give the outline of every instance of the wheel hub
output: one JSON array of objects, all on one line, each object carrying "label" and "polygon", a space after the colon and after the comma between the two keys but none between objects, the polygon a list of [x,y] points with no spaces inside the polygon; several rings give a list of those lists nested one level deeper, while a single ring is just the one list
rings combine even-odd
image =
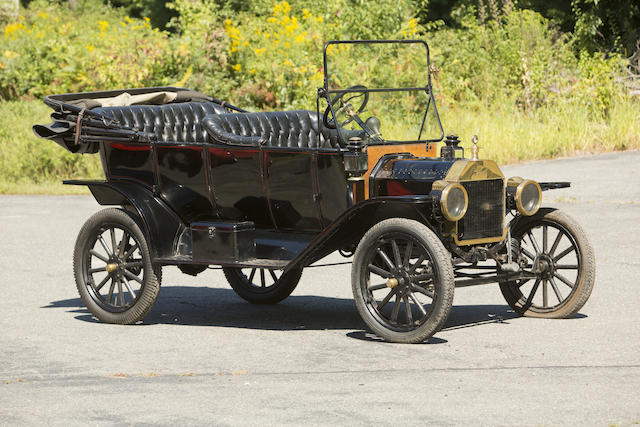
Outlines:
[{"label": "wheel hub", "polygon": [[110,263],[106,265],[106,270],[108,273],[112,273],[118,269],[119,265],[116,263]]},{"label": "wheel hub", "polygon": [[554,272],[554,262],[552,258],[547,254],[540,254],[538,260],[539,270],[543,278],[548,278],[553,276]]}]

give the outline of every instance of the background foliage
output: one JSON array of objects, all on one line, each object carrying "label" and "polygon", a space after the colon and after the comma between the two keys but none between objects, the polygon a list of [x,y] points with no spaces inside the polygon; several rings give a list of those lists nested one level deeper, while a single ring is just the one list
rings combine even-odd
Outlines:
[{"label": "background foliage", "polygon": [[[86,156],[70,156],[53,144],[30,137],[28,129],[34,122],[46,122],[46,108],[34,99],[53,93],[173,84],[194,88],[249,109],[315,108],[315,91],[322,83],[322,45],[328,39],[421,38],[430,42],[433,81],[446,132],[458,132],[465,141],[478,132],[487,156],[505,162],[591,151],[640,147],[639,80],[640,55],[636,54],[640,28],[640,7],[634,0],[573,0],[561,2],[542,0],[377,0],[276,1],[206,0],[117,0],[23,1],[19,14],[0,18],[0,191],[11,191],[16,183],[41,183],[73,175],[96,176],[101,173],[97,161]],[[379,63],[379,84],[398,85],[410,74],[404,65]],[[403,109],[420,107],[420,101],[408,98],[400,105],[391,105],[384,111],[398,129],[404,127]],[[362,64],[364,57],[353,61]]]}]

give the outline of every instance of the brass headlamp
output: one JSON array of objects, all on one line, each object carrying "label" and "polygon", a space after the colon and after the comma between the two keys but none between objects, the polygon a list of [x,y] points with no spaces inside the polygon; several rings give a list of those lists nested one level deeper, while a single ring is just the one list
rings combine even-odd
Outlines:
[{"label": "brass headlamp", "polygon": [[507,182],[507,193],[511,203],[517,210],[517,211],[526,216],[531,216],[538,212],[542,201],[542,191],[540,186],[536,181],[530,180],[526,180],[520,177],[511,177]]}]

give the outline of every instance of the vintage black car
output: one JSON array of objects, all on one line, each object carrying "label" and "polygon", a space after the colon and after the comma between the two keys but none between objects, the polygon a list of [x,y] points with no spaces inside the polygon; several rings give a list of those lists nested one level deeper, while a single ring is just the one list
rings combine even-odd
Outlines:
[{"label": "vintage black car", "polygon": [[[34,125],[36,135],[52,140],[74,153],[99,153],[106,178],[100,181],[65,181],[65,185],[86,185],[100,205],[118,206],[97,212],[84,224],[78,236],[73,257],[75,280],[82,300],[91,313],[103,322],[127,324],[139,322],[151,309],[159,293],[163,266],[174,265],[193,276],[213,265],[221,266],[231,287],[248,302],[270,304],[283,300],[296,288],[304,268],[336,251],[352,259],[351,283],[357,310],[370,329],[388,341],[409,343],[422,342],[442,328],[451,309],[455,287],[498,283],[507,303],[520,315],[562,319],[576,314],[589,298],[595,279],[594,251],[584,231],[572,218],[554,208],[542,208],[542,191],[570,186],[563,182],[540,183],[518,177],[506,178],[495,162],[478,158],[477,140],[466,158],[455,134],[445,137],[437,112],[429,72],[424,86],[397,88],[375,88],[358,85],[337,89],[328,84],[327,49],[335,44],[413,44],[425,48],[428,64],[428,46],[423,41],[331,41],[324,46],[324,87],[319,89],[316,110],[251,112],[184,88],[163,87],[47,96],[44,101],[54,110],[52,125]],[[419,92],[429,98],[425,108],[435,114],[440,135],[434,139],[418,138],[409,142],[383,139],[379,117],[361,118],[371,94],[385,92]],[[444,140],[438,156],[435,146]]]}]

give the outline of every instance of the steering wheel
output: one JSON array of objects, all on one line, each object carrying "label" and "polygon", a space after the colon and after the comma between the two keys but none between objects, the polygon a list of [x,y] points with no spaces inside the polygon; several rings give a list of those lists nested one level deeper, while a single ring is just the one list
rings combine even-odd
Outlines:
[{"label": "steering wheel", "polygon": [[[323,118],[323,122],[324,126],[330,129],[336,129],[336,127],[343,127],[357,117],[361,123],[362,122],[357,115],[364,110],[369,100],[369,93],[364,85],[354,85],[346,89],[349,90],[358,90],[362,92],[344,92],[337,95],[326,108]],[[350,101],[361,97],[363,98],[358,108],[354,109]],[[340,114],[346,114],[347,118],[343,121],[336,120]],[[331,106],[335,112],[335,118],[332,114],[332,119],[328,119],[331,112]],[[347,99],[343,100],[346,94],[350,96]]]}]

